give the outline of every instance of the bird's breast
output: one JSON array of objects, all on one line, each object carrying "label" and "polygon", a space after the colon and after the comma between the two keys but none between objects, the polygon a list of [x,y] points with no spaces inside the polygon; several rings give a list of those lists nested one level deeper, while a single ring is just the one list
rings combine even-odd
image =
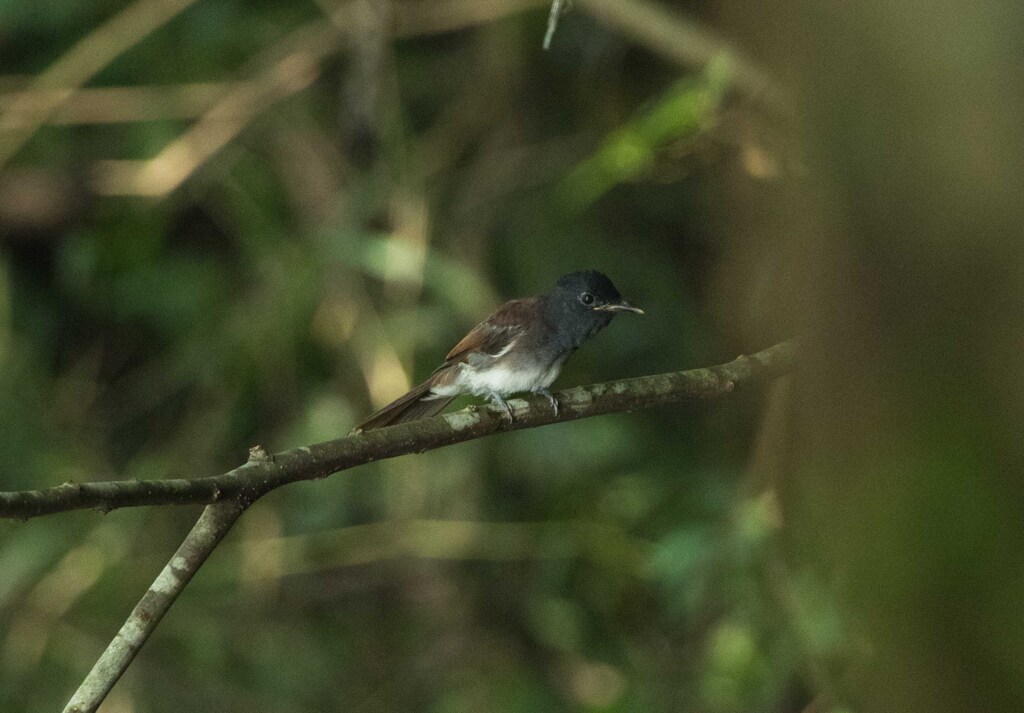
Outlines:
[{"label": "bird's breast", "polygon": [[544,362],[529,360],[518,360],[500,359],[488,365],[479,364],[474,366],[465,363],[451,385],[453,393],[469,394],[485,396],[495,393],[503,395],[545,389],[557,378],[561,368],[561,362]]}]

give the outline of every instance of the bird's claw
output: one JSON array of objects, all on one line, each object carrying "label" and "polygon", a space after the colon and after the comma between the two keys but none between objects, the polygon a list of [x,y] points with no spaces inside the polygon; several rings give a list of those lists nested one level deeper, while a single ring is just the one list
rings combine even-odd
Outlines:
[{"label": "bird's claw", "polygon": [[[512,409],[508,402],[499,394],[493,394],[489,396],[491,403],[502,408],[509,424],[514,423],[514,414]],[[556,417],[559,413],[560,409],[557,398],[547,389],[537,390],[537,393],[546,397]]]},{"label": "bird's claw", "polygon": [[510,424],[514,423],[514,415],[511,407],[503,397],[497,394],[493,394],[490,398],[493,404],[499,406],[504,410],[508,423]]},{"label": "bird's claw", "polygon": [[552,408],[554,414],[556,417],[559,413],[559,404],[557,398],[547,389],[541,389],[537,393],[546,397],[550,404]]}]

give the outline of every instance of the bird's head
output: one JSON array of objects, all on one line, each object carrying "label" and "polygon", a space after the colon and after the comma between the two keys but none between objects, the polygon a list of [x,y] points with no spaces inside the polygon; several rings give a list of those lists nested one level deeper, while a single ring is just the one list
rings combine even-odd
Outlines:
[{"label": "bird's head", "polygon": [[578,348],[583,342],[609,323],[616,314],[623,312],[643,314],[642,310],[624,299],[607,276],[595,270],[586,270],[566,274],[559,278],[553,290],[548,296],[548,311],[570,348]]},{"label": "bird's head", "polygon": [[581,313],[591,312],[612,315],[622,312],[631,312],[643,315],[644,311],[624,299],[607,276],[595,270],[584,270],[564,275],[557,280],[555,292],[560,301],[572,305],[575,310]]}]

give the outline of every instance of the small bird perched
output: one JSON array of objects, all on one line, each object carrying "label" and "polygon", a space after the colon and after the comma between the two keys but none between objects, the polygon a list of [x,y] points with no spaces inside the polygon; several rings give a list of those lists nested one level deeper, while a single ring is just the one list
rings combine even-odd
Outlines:
[{"label": "small bird perched", "polygon": [[558,402],[548,389],[570,355],[611,321],[615,314],[625,312],[644,314],[642,310],[625,300],[605,274],[592,270],[569,273],[558,279],[554,288],[548,294],[508,301],[467,334],[448,354],[443,364],[424,382],[366,419],[353,430],[357,433],[439,414],[455,396],[467,394],[485,397],[503,408],[511,424],[514,415],[505,397],[516,392],[532,392],[546,396],[557,415]]}]

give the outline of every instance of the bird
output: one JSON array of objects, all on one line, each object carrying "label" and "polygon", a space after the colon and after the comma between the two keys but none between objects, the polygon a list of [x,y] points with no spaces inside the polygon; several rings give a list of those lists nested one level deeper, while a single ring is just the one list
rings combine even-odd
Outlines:
[{"label": "bird", "polygon": [[422,383],[362,421],[352,431],[357,433],[437,415],[458,395],[472,395],[484,397],[503,410],[509,423],[514,422],[514,415],[505,397],[515,393],[530,392],[546,396],[556,416],[560,405],[548,388],[555,381],[567,359],[588,340],[609,324],[615,315],[624,312],[644,314],[643,310],[624,299],[608,277],[597,270],[582,270],[562,275],[549,292],[538,296],[510,300],[499,307],[452,348],[441,365]]}]

